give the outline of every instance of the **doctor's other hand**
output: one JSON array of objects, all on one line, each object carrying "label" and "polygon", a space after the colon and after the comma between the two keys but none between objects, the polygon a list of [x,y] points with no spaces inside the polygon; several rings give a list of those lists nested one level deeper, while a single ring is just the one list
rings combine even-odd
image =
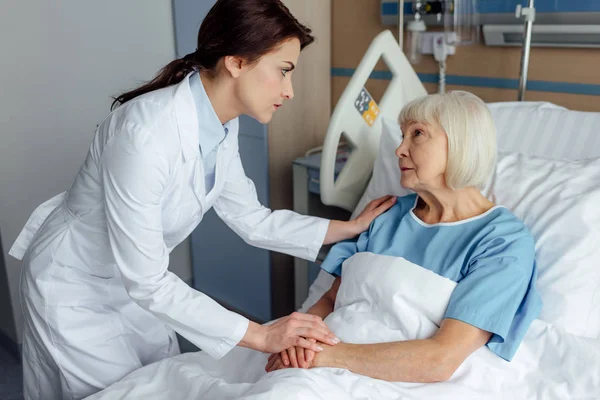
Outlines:
[{"label": "doctor's other hand", "polygon": [[268,353],[279,353],[284,350],[293,347],[300,347],[317,352],[322,351],[322,347],[310,339],[325,343],[333,346],[339,343],[339,339],[330,331],[320,317],[313,315],[295,312],[290,315],[279,319],[269,325],[259,325],[251,321],[250,322],[246,333],[240,342],[241,346],[250,348]]},{"label": "doctor's other hand", "polygon": [[374,219],[384,213],[396,203],[397,197],[395,196],[387,195],[370,201],[359,215],[352,221],[356,226],[356,232],[359,234],[367,230]]},{"label": "doctor's other hand", "polygon": [[282,353],[277,353],[271,354],[267,361],[267,363],[265,367],[265,371],[268,373],[274,371],[282,369],[292,368],[294,367],[290,364],[284,364],[282,356],[283,351]]}]

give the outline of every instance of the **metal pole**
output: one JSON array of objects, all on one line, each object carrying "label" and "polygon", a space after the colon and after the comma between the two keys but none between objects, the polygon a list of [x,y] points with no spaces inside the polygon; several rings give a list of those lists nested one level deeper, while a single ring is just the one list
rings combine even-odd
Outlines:
[{"label": "metal pole", "polygon": [[518,94],[518,101],[524,101],[526,89],[531,42],[532,25],[535,18],[534,0],[529,0],[527,8],[522,8],[519,4],[517,7],[516,14],[517,18],[525,15],[524,36],[524,42],[522,47],[521,66]]},{"label": "metal pole", "polygon": [[398,3],[399,31],[399,37],[398,35],[399,41],[399,45],[402,51],[404,52],[403,40],[403,36],[404,14],[404,0],[399,0]]}]

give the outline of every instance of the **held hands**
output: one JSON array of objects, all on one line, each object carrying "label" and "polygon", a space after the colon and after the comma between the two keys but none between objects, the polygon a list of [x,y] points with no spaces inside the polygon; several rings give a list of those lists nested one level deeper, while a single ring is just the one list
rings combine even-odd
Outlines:
[{"label": "held hands", "polygon": [[[273,341],[271,346],[267,334],[267,344],[264,351],[272,353],[268,360],[265,370],[269,372],[290,367],[298,368],[309,368],[328,365],[327,354],[332,352],[332,347],[340,342],[328,329],[320,317],[307,314],[294,313],[289,316],[281,319],[266,328],[273,328],[272,337]],[[373,220],[393,206],[396,202],[397,197],[389,195],[370,201],[357,218],[348,222],[346,226],[352,226],[355,236],[368,229]],[[311,323],[310,327],[299,327],[301,319],[306,323],[309,318]],[[298,320],[296,324],[291,323],[288,318]],[[287,329],[282,329],[282,324],[288,324]],[[287,342],[291,345],[281,347]],[[305,332],[310,334],[301,334]]]},{"label": "held hands", "polygon": [[[310,350],[306,350],[300,347],[292,347],[279,353],[274,353],[269,358],[265,368],[266,372],[270,372],[281,369],[292,368],[302,368],[307,369],[313,367],[315,353]],[[314,342],[314,339],[310,339],[311,342]]]},{"label": "held hands", "polygon": [[[284,366],[290,366],[296,368],[307,368],[311,367],[314,359],[315,353],[311,350],[306,350],[300,347],[293,347],[279,353],[280,358]],[[313,339],[309,339],[310,342],[317,342]],[[273,357],[274,355],[270,356]]]},{"label": "held hands", "polygon": [[290,348],[298,347],[303,349],[305,348],[311,351],[311,353],[323,351],[322,346],[316,341],[333,345],[337,344],[339,340],[327,327],[320,317],[313,315],[295,312],[290,315],[282,318],[270,325],[260,326],[264,331],[262,338],[263,342],[260,347],[263,352],[274,353],[278,353]]},{"label": "held hands", "polygon": [[328,365],[327,358],[332,351],[333,347],[322,343],[318,343],[325,348],[323,352],[315,353],[300,347],[293,347],[278,353],[271,354],[267,362],[265,369],[267,373],[281,369],[294,368],[300,368],[307,369],[317,367],[324,367]]}]

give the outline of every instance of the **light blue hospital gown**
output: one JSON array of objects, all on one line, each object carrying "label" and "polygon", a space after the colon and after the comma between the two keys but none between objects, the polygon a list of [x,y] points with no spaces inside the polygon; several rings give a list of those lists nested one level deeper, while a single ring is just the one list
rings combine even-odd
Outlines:
[{"label": "light blue hospital gown", "polygon": [[511,360],[531,323],[540,314],[542,302],[535,288],[536,272],[534,242],[533,238],[523,223],[506,208],[497,206],[480,216],[453,223],[426,224],[415,216],[412,210],[416,204],[417,194],[400,197],[393,207],[374,221],[368,230],[357,238],[338,243],[332,249],[320,267],[333,275],[341,275],[342,262],[357,252],[369,252],[381,255],[398,256],[458,283],[451,297],[444,317],[462,321],[493,334],[487,345],[489,349],[507,361]]}]

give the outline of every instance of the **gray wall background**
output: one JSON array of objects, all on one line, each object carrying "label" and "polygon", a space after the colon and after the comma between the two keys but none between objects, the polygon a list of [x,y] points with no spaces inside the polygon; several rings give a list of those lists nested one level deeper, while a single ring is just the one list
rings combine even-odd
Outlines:
[{"label": "gray wall background", "polygon": [[[2,52],[0,67],[0,221],[1,241],[5,264],[0,266],[0,332],[19,343],[22,324],[19,302],[18,287],[21,262],[6,254],[33,210],[40,204],[69,187],[86,155],[96,124],[100,123],[109,111],[111,96],[149,79],[163,66],[175,57],[172,4],[170,0],[106,0],[97,2],[74,0],[3,0],[0,15],[0,48]],[[172,252],[170,269],[189,282],[191,278],[189,247],[187,240]]]}]

